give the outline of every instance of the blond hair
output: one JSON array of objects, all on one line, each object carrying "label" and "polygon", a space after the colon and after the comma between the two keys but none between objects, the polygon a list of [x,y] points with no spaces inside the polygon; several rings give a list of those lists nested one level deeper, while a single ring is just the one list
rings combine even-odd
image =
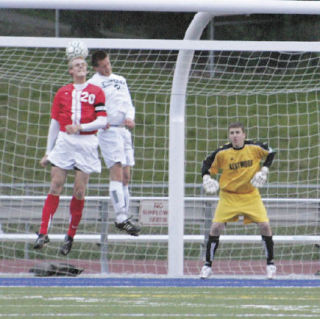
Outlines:
[{"label": "blond hair", "polygon": [[78,57],[74,57],[68,61],[68,68],[69,70],[72,69],[73,65],[73,61],[76,59],[80,59],[84,60],[85,63],[87,64],[87,63],[84,57],[80,56],[76,56]]}]

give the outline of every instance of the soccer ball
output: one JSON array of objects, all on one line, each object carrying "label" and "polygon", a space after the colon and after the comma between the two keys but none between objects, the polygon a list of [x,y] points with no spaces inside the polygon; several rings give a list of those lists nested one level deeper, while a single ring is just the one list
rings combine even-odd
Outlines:
[{"label": "soccer ball", "polygon": [[74,40],[70,42],[69,42],[66,48],[66,55],[68,59],[69,60],[70,60],[76,57],[82,57],[85,59],[88,55],[88,49],[85,43],[79,40]]}]

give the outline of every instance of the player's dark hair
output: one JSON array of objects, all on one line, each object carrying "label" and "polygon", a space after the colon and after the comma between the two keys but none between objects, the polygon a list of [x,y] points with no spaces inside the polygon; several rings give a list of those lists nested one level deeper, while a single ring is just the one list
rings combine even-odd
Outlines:
[{"label": "player's dark hair", "polygon": [[228,132],[231,128],[241,128],[244,133],[245,131],[245,129],[243,124],[239,122],[234,122],[230,124],[229,124],[228,128]]},{"label": "player's dark hair", "polygon": [[93,67],[97,67],[98,66],[98,62],[105,59],[108,55],[108,53],[102,50],[97,50],[99,51],[95,51],[92,55],[91,59],[91,63]]}]

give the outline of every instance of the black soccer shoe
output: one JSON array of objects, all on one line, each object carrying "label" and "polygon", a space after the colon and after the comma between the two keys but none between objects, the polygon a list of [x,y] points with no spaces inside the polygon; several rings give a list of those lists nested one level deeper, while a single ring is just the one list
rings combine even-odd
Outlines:
[{"label": "black soccer shoe", "polygon": [[120,230],[125,231],[130,235],[134,236],[138,236],[141,229],[138,226],[131,223],[130,218],[127,219],[120,223],[115,222],[115,226]]},{"label": "black soccer shoe", "polygon": [[60,249],[60,253],[65,256],[68,255],[71,250],[73,242],[73,238],[68,235],[66,235],[64,241],[64,242]]},{"label": "black soccer shoe", "polygon": [[42,249],[44,245],[50,242],[48,235],[40,234],[38,234],[38,238],[36,240],[34,244],[33,249]]}]

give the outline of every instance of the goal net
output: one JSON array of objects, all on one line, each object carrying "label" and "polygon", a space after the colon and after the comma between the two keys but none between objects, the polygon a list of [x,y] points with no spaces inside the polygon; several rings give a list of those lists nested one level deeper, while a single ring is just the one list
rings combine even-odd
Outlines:
[{"label": "goal net", "polygon": [[[84,212],[71,253],[66,257],[59,255],[59,247],[67,230],[69,219],[69,206],[74,174],[70,172],[61,198],[60,205],[50,229],[50,242],[41,252],[32,249],[40,223],[42,206],[49,188],[50,168],[44,169],[38,164],[45,151],[52,99],[58,88],[71,81],[62,45],[45,48],[36,46],[39,40],[31,47],[6,45],[3,41],[0,50],[1,73],[0,84],[0,187],[1,191],[0,204],[0,273],[25,273],[40,262],[67,262],[85,268],[84,274],[109,273],[154,274],[166,274],[168,261],[168,185],[169,168],[168,161],[170,95],[174,71],[179,50],[179,41],[175,42],[176,49],[156,48],[146,49],[137,39],[131,48],[109,48],[113,72],[126,77],[136,109],[136,126],[133,132],[136,164],[132,171],[130,190],[132,198],[130,209],[133,220],[140,223],[142,230],[140,237],[131,237],[117,231],[114,226],[114,213],[108,197],[109,172],[103,164],[102,174],[91,174]],[[277,152],[267,184],[261,191],[269,216],[275,239],[275,256],[279,275],[297,274],[304,275],[313,274],[319,270],[320,247],[316,245],[320,230],[319,174],[320,134],[319,129],[320,67],[319,52],[305,52],[298,47],[294,50],[265,49],[257,51],[249,47],[244,51],[225,49],[222,44],[214,50],[197,50],[194,54],[186,96],[185,155],[185,175],[184,270],[185,275],[198,275],[205,251],[205,241],[218,198],[204,195],[201,185],[201,167],[203,159],[219,146],[227,142],[227,125],[234,121],[241,121],[247,129],[247,137],[266,142]],[[257,275],[265,273],[265,254],[256,225],[244,225],[240,222],[227,224],[214,264],[215,274],[242,275]],[[90,54],[99,46],[90,45]],[[90,77],[93,72],[90,66]]]}]

